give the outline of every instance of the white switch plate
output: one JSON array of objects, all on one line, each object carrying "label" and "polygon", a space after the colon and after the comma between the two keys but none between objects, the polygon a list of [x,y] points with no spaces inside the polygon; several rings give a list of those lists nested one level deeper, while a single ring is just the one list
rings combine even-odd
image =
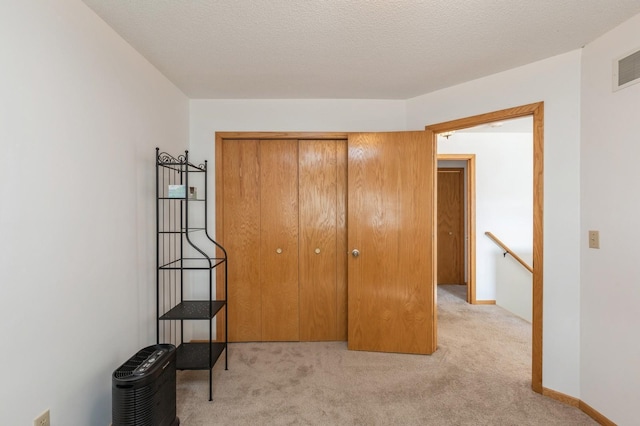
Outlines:
[{"label": "white switch plate", "polygon": [[599,231],[594,230],[590,230],[588,234],[589,244],[589,248],[599,249]]},{"label": "white switch plate", "polygon": [[34,420],[34,426],[50,426],[50,412],[51,411],[47,410],[44,412],[35,419]]}]

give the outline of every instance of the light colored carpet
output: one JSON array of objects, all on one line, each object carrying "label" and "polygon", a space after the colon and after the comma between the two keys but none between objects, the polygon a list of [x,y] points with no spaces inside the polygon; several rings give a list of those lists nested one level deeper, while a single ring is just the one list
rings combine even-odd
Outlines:
[{"label": "light colored carpet", "polygon": [[224,360],[220,359],[214,369],[213,402],[208,402],[208,371],[178,371],[178,415],[183,426],[224,425],[586,425],[597,424],[581,411],[535,393],[530,388],[530,324],[497,306],[474,306],[464,303],[464,286],[441,286],[438,290],[439,332],[439,350],[429,356],[348,351],[345,342],[291,343],[238,343],[229,345],[229,371],[224,371]]}]

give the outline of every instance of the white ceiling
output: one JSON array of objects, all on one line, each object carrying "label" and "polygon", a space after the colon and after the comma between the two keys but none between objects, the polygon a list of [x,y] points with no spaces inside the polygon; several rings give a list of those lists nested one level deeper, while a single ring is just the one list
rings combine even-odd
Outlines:
[{"label": "white ceiling", "polygon": [[82,0],[190,98],[313,98],[406,99],[580,48],[640,11],[640,0]]}]

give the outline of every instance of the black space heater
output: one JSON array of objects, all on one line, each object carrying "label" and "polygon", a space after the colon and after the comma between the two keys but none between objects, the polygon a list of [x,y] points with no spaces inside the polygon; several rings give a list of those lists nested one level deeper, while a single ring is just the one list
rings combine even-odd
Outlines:
[{"label": "black space heater", "polygon": [[176,415],[176,351],[175,346],[168,344],[157,344],[142,349],[116,370],[112,376],[112,426],[177,426],[181,423]]}]

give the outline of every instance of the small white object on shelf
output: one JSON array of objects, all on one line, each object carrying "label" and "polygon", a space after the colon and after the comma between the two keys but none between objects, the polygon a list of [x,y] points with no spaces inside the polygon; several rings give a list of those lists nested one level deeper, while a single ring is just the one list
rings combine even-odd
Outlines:
[{"label": "small white object on shelf", "polygon": [[186,194],[185,185],[168,185],[168,198],[185,198]]},{"label": "small white object on shelf", "polygon": [[189,188],[188,198],[191,199],[197,199],[197,189],[198,188],[191,186]]}]

